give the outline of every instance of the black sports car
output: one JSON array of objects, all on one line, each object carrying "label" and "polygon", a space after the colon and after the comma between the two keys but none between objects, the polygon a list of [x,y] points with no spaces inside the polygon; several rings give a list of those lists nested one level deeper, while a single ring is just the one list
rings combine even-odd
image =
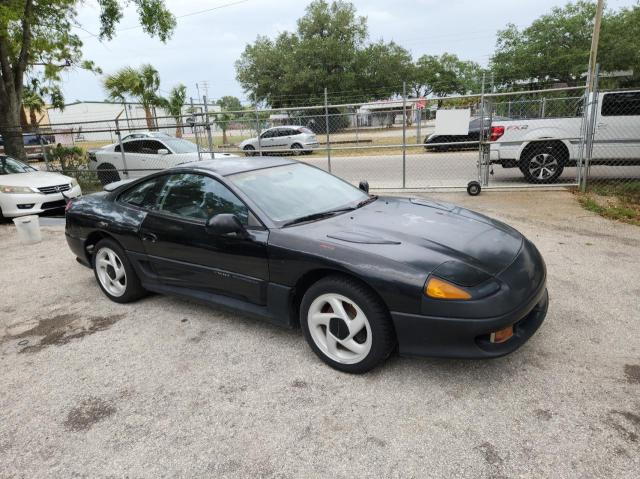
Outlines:
[{"label": "black sports car", "polygon": [[484,128],[485,137],[489,139],[489,134],[492,122],[509,120],[509,118],[503,117],[485,117],[483,126],[483,121],[481,117],[474,117],[469,121],[468,135],[440,135],[432,134],[426,137],[424,141],[424,148],[428,151],[456,151],[470,149],[478,149],[478,143],[480,139],[480,133]]},{"label": "black sports car", "polygon": [[366,372],[384,360],[398,344],[400,354],[466,358],[490,358],[510,353],[527,341],[544,321],[548,303],[545,263],[535,246],[514,229],[498,221],[453,205],[423,199],[369,196],[365,183],[360,189],[317,168],[291,160],[267,157],[200,161],[165,170],[134,181],[114,183],[103,192],[72,200],[66,207],[66,235],[69,246],[81,263],[93,269],[100,288],[114,302],[130,302],[150,292],[173,294],[238,310],[287,327],[301,327],[310,346],[321,359],[336,369],[354,373]]}]

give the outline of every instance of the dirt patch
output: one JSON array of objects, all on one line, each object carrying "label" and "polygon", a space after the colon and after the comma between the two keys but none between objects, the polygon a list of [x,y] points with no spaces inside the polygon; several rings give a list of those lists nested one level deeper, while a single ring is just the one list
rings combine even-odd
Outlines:
[{"label": "dirt patch", "polygon": [[625,377],[627,382],[631,384],[640,384],[640,365],[630,364],[626,364],[624,367],[624,371]]},{"label": "dirt patch", "polygon": [[304,380],[300,379],[296,379],[291,383],[291,387],[296,388],[301,388],[299,389],[306,388],[308,385]]},{"label": "dirt patch", "polygon": [[83,400],[75,407],[70,410],[64,423],[65,427],[69,430],[74,431],[85,431],[89,429],[96,423],[107,418],[116,412],[116,408],[109,402],[97,397],[90,397]]},{"label": "dirt patch", "polygon": [[3,341],[14,340],[19,340],[21,345],[26,338],[41,338],[22,348],[18,353],[32,353],[37,352],[50,345],[63,345],[74,339],[78,339],[104,330],[108,328],[124,317],[124,315],[113,315],[108,317],[100,316],[90,316],[86,317],[76,313],[65,313],[67,314],[56,315],[49,318],[37,319],[35,323],[32,327],[23,330],[14,334],[9,329],[9,335],[2,338]]},{"label": "dirt patch", "polygon": [[554,414],[550,411],[546,409],[537,409],[533,412],[537,418],[541,420],[548,421],[552,419]]},{"label": "dirt patch", "polygon": [[488,442],[485,442],[476,447],[478,448],[484,459],[487,464],[494,466],[500,465],[503,461],[494,445]]}]

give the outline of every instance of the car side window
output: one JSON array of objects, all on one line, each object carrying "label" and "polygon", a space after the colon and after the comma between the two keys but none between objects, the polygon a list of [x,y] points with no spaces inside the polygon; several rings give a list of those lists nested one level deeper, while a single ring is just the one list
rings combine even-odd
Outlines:
[{"label": "car side window", "polygon": [[602,116],[640,116],[640,92],[619,92],[617,93],[606,93],[603,98],[601,113]]},{"label": "car side window", "polygon": [[153,210],[157,208],[158,199],[161,188],[167,178],[166,176],[160,176],[142,182],[121,194],[119,198],[120,201],[134,206],[146,209]]},{"label": "car side window", "polygon": [[260,138],[263,139],[270,138],[274,136],[274,134],[275,130],[268,130],[263,133]]},{"label": "car side window", "polygon": [[236,215],[244,226],[249,226],[249,211],[245,204],[240,200],[228,188],[218,181],[208,176],[189,173],[171,175],[162,189],[159,210],[165,213],[186,218],[206,221],[216,214],[228,213]]},{"label": "car side window", "polygon": [[156,140],[141,140],[141,146],[140,153],[147,154],[158,154],[158,150],[166,148],[162,143]]},{"label": "car side window", "polygon": [[142,141],[140,140],[132,140],[134,141],[129,141],[123,142],[122,146],[125,153],[140,153],[141,151]]}]

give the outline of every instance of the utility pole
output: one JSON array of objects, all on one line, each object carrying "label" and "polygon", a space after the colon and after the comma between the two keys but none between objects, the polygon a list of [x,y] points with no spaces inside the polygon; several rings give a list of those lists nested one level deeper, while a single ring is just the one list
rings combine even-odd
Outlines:
[{"label": "utility pole", "polygon": [[588,73],[587,76],[587,90],[589,94],[593,91],[598,49],[601,24],[604,6],[604,0],[598,0],[594,22],[594,27],[592,37],[592,41],[590,53]]}]

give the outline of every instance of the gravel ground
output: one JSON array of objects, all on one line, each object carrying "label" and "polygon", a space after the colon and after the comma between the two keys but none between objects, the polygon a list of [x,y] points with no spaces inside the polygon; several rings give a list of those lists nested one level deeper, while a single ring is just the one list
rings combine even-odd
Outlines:
[{"label": "gravel ground", "polygon": [[131,477],[333,477],[427,477],[638,478],[640,472],[640,228],[608,221],[581,209],[569,193],[559,191],[510,193],[489,191],[474,199],[462,194],[432,195],[463,204],[513,224],[535,242],[547,260],[551,301],[547,321],[526,346],[508,357],[487,361],[473,361],[391,358],[384,366],[365,376],[343,375],[323,365],[311,352],[299,333],[174,298],[153,296],[132,305],[118,305],[107,300],[100,292],[90,271],[75,262],[65,244],[62,226],[43,227],[44,242],[31,246],[19,245],[12,225],[0,226],[1,261],[0,344],[0,477]]}]

